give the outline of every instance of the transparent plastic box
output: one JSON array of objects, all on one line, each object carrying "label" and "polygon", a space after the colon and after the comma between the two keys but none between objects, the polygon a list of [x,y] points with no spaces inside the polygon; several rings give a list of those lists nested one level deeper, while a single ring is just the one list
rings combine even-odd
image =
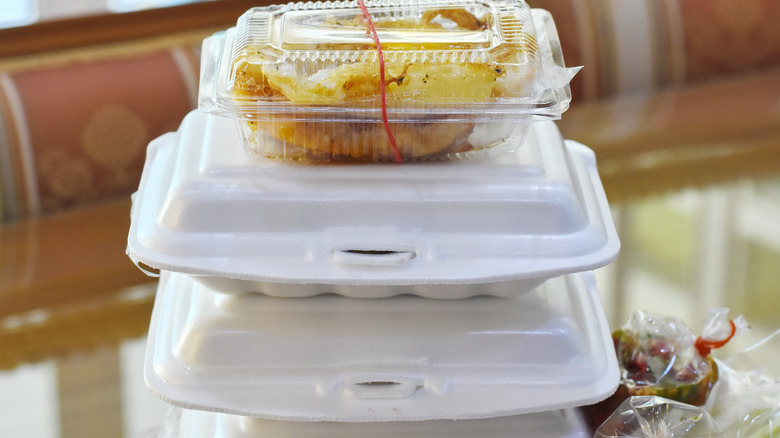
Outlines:
[{"label": "transparent plastic box", "polygon": [[524,293],[552,277],[605,266],[617,256],[620,245],[591,149],[577,143],[563,140],[553,122],[534,123],[524,145],[509,153],[469,160],[398,164],[297,166],[242,153],[239,137],[230,120],[194,111],[185,118],[178,132],[164,135],[150,144],[139,188],[134,200],[127,252],[138,265],[189,274],[212,289],[227,293],[258,292],[273,296],[302,297],[328,292],[369,299],[409,293],[434,298],[462,298],[476,294],[511,296]]},{"label": "transparent plastic box", "polygon": [[396,438],[400,437],[433,438],[592,438],[578,412],[572,409],[486,419],[453,421],[449,420],[439,420],[411,422],[350,423],[346,422],[293,422],[268,420],[202,411],[173,409],[166,418],[163,428],[147,438],[351,438]]},{"label": "transparent plastic box", "polygon": [[329,294],[297,299],[271,297],[258,294],[232,295],[217,294],[182,274],[164,272],[158,289],[150,327],[145,366],[145,379],[150,391],[174,406],[270,419],[297,421],[338,421],[361,422],[485,418],[548,411],[596,403],[616,391],[620,371],[592,272],[578,273],[550,280],[534,291],[515,298],[477,297],[461,300],[434,300],[408,295],[367,301]]},{"label": "transparent plastic box", "polygon": [[[531,120],[560,117],[570,103],[569,81],[577,69],[565,68],[554,23],[548,11],[531,9],[525,2],[514,0],[370,0],[366,2],[382,49],[382,61],[357,2],[306,2],[250,9],[239,19],[235,27],[204,40],[198,108],[205,112],[227,116],[237,121],[247,151],[281,159],[310,162],[351,161],[408,161],[469,156],[479,151],[510,150],[521,142]],[[380,77],[380,63],[384,63],[384,89]]]}]

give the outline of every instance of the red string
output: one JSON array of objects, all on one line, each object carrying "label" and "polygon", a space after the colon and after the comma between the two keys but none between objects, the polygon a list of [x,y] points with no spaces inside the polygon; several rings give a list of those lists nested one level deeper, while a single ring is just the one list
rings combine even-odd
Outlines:
[{"label": "red string", "polygon": [[716,349],[722,347],[732,339],[736,332],[736,326],[732,319],[730,321],[731,331],[730,335],[726,338],[722,340],[716,341],[706,340],[700,337],[697,338],[695,342],[695,347],[699,353],[701,357],[707,357],[710,353],[712,349]]},{"label": "red string", "polygon": [[376,29],[370,14],[365,4],[365,0],[357,0],[359,6],[362,12],[364,17],[367,21],[369,31],[376,46],[379,60],[380,76],[381,106],[383,123],[388,136],[389,141],[393,150],[396,162],[401,162],[402,158],[397,145],[396,140],[390,128],[387,113],[385,75],[385,65],[383,53]]}]

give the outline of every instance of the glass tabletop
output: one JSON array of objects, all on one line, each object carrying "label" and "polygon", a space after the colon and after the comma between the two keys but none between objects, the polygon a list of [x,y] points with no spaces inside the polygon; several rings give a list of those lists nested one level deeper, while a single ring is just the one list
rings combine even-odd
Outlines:
[{"label": "glass tabletop", "polygon": [[[744,314],[751,326],[751,332],[736,339],[718,356],[743,348],[769,335],[780,326],[777,309],[780,255],[780,175],[748,178],[611,203],[622,244],[621,254],[613,264],[596,272],[606,313],[613,328],[622,325],[634,310],[640,309],[682,318],[695,330],[699,328],[708,309],[713,306],[730,307],[733,316]],[[78,309],[62,305],[62,318],[34,311],[2,320],[6,355],[14,350],[8,342],[37,342],[48,347],[35,358],[0,371],[0,431],[3,436],[48,437],[135,437],[162,424],[169,407],[145,388],[142,375],[145,335],[155,288],[154,282],[123,291],[120,295],[80,304]],[[71,352],[65,345],[76,340],[65,340],[58,344],[56,324],[76,325],[78,336],[96,339]],[[766,359],[776,363],[780,356],[779,350]],[[46,321],[55,325],[51,328],[45,328]]]}]

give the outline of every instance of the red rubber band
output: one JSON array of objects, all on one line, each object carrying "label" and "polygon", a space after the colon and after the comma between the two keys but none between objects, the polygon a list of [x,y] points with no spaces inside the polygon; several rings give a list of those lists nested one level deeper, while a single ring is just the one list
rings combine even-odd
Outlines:
[{"label": "red rubber band", "polygon": [[726,338],[722,340],[714,341],[706,340],[700,337],[697,338],[694,345],[701,357],[706,357],[710,354],[711,350],[716,349],[722,347],[728,343],[733,337],[736,333],[736,326],[732,319],[730,321],[731,331],[730,335]]},{"label": "red rubber band", "polygon": [[387,133],[389,141],[393,150],[396,162],[401,162],[402,158],[397,145],[396,140],[390,128],[387,113],[386,96],[385,73],[385,65],[383,53],[379,39],[372,19],[364,0],[357,0],[359,6],[367,23],[369,31],[376,46],[379,60],[380,76],[381,106],[383,124]]}]

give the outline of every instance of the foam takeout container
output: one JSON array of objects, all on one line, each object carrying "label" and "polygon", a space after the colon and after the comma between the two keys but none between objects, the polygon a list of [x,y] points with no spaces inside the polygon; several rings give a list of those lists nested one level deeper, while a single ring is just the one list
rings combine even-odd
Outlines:
[{"label": "foam takeout container", "polygon": [[243,153],[231,121],[195,111],[186,116],[179,130],[156,139],[149,146],[141,181],[134,199],[127,252],[138,265],[189,274],[218,292],[258,292],[278,296],[308,296],[327,292],[374,298],[406,293],[438,298],[461,298],[475,294],[509,296],[526,292],[549,278],[604,266],[616,257],[620,246],[591,149],[562,139],[553,122],[536,123],[525,143],[514,152],[477,159],[427,163],[359,165],[293,166]]},{"label": "foam takeout container", "polygon": [[481,151],[512,150],[525,135],[531,120],[557,118],[568,108],[571,97],[568,83],[578,69],[565,68],[553,20],[547,11],[531,8],[522,0],[367,0],[366,5],[382,49],[381,59],[367,21],[357,2],[298,2],[250,9],[238,19],[236,26],[206,39],[203,44],[198,108],[205,112],[225,116],[237,122],[245,148],[250,152],[291,161],[322,162],[343,160],[360,161],[408,161],[459,157]]},{"label": "foam takeout container", "polygon": [[270,297],[258,294],[231,295],[215,294],[185,275],[163,272],[150,325],[144,375],[148,388],[165,402],[180,407],[262,418],[295,421],[335,421],[364,422],[486,418],[562,409],[599,402],[615,391],[619,380],[616,356],[592,273],[579,273],[552,279],[530,293],[512,298],[482,296],[461,300],[433,300],[409,295],[373,300],[354,299],[331,294],[299,299]]},{"label": "foam takeout container", "polygon": [[437,420],[414,422],[349,423],[345,422],[293,422],[268,420],[195,410],[173,409],[167,416],[162,428],[154,437],[159,438],[361,438],[369,436],[373,438],[396,438],[400,437],[437,438],[591,438],[586,425],[579,413],[572,409],[487,419],[453,421],[449,420]]}]

